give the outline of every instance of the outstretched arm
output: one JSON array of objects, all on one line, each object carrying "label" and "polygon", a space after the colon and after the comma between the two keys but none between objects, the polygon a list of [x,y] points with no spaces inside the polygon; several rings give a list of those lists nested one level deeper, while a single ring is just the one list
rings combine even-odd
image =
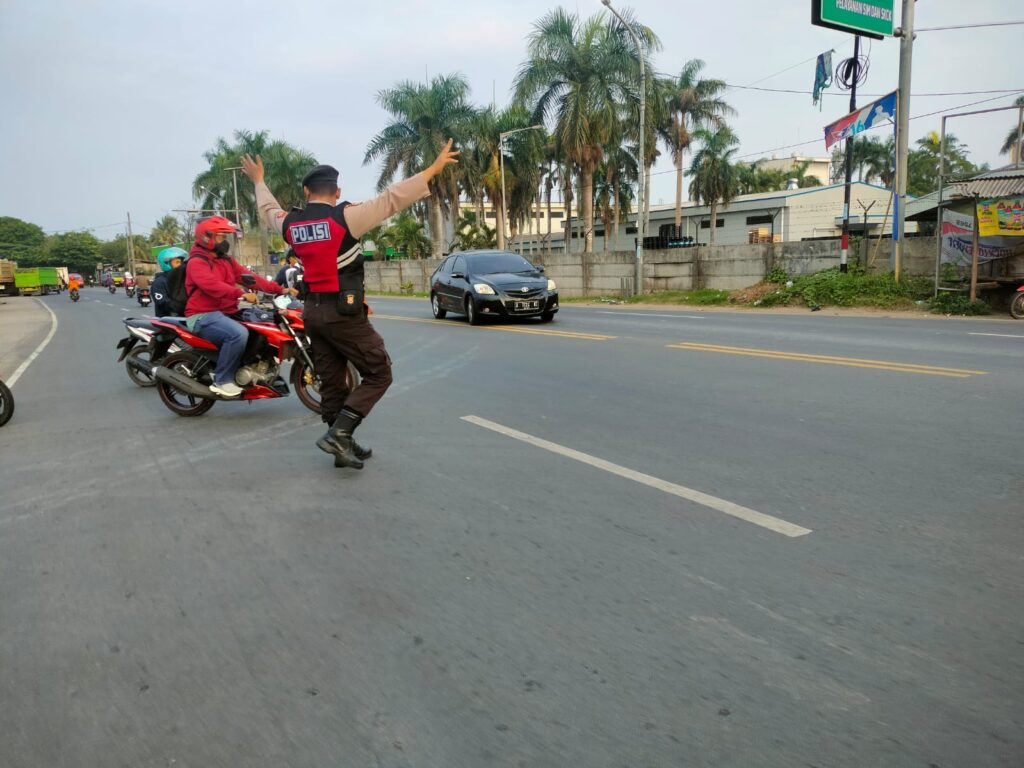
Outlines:
[{"label": "outstretched arm", "polygon": [[257,206],[261,220],[278,235],[282,235],[282,224],[286,214],[272,194],[264,181],[264,168],[262,159],[258,154],[255,160],[248,155],[243,155],[241,162],[243,173],[254,182]]},{"label": "outstretched arm", "polygon": [[452,150],[453,140],[449,139],[442,151],[431,165],[422,172],[390,186],[379,196],[369,201],[349,206],[345,210],[345,220],[352,235],[358,238],[397,212],[407,208],[417,201],[429,195],[428,182],[442,172],[447,165],[457,163],[460,152]]}]

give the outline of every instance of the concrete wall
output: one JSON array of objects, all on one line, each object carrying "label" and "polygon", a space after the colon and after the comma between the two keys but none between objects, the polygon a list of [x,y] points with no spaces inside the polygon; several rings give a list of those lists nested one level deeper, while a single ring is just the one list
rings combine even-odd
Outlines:
[{"label": "concrete wall", "polygon": [[[831,240],[781,243],[770,245],[722,245],[644,252],[644,292],[676,291],[703,288],[730,290],[746,287],[761,281],[775,263],[792,275],[811,274],[837,266],[840,259],[839,241]],[[614,295],[630,291],[634,274],[635,254],[631,251],[539,254],[530,257],[535,264],[544,264],[547,275],[556,281],[561,294],[568,297]],[[383,262],[368,262],[365,269],[367,290],[396,293],[429,291],[429,279],[440,260],[407,260]],[[908,274],[934,275],[935,240],[931,238],[908,238],[907,260],[902,271]],[[891,241],[882,240],[872,271],[888,271]],[[851,252],[851,261],[870,258],[875,243],[874,239]],[[1024,262],[1022,258],[1019,271],[1024,274]]]}]

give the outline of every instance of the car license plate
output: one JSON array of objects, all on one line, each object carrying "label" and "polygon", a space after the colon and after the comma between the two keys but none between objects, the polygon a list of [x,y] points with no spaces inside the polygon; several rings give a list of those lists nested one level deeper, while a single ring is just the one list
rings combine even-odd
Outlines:
[{"label": "car license plate", "polygon": [[515,301],[515,309],[518,311],[522,311],[538,309],[540,305],[539,300],[533,300],[529,301]]}]

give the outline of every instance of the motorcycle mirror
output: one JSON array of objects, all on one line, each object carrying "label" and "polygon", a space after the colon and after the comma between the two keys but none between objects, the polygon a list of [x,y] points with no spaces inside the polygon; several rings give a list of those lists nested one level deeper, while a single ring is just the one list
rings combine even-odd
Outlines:
[{"label": "motorcycle mirror", "polygon": [[250,287],[256,284],[256,276],[249,274],[243,274],[241,277],[241,281],[244,286]]}]

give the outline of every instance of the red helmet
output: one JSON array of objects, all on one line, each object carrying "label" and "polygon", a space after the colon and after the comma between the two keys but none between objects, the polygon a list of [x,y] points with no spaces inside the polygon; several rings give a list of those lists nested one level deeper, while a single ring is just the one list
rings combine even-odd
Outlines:
[{"label": "red helmet", "polygon": [[194,239],[196,243],[204,247],[210,247],[214,234],[232,234],[241,231],[232,221],[220,216],[212,216],[198,222],[195,227]]}]

